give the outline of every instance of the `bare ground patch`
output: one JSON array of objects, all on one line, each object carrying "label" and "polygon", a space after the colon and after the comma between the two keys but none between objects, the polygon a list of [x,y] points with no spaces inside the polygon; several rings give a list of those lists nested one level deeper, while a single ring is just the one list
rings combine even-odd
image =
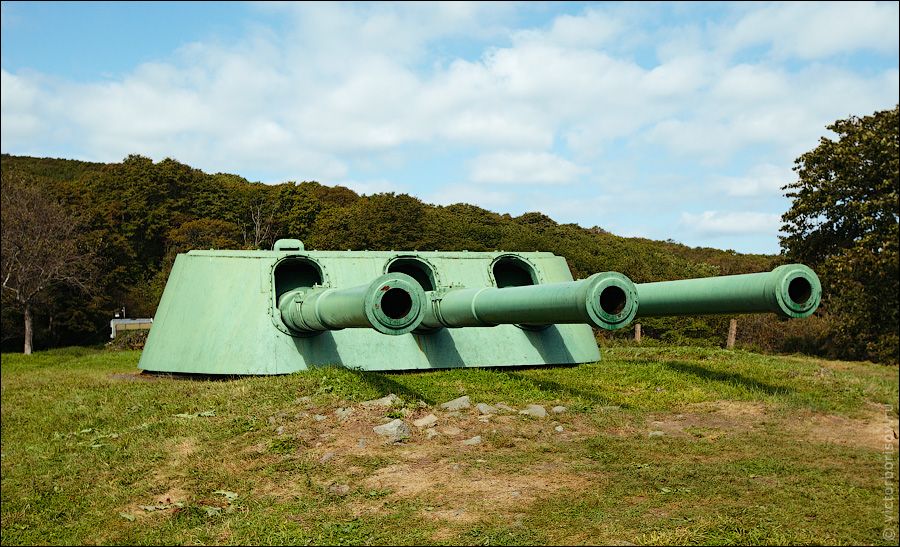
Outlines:
[{"label": "bare ground patch", "polygon": [[733,401],[717,401],[687,405],[681,413],[652,414],[648,417],[647,428],[651,431],[661,431],[666,435],[678,437],[702,437],[713,438],[723,435],[752,431],[771,418],[768,415],[770,409],[764,403]]},{"label": "bare ground patch", "polygon": [[891,416],[888,405],[869,404],[867,408],[867,414],[862,418],[849,418],[841,415],[804,412],[798,414],[796,419],[790,424],[790,430],[811,441],[851,446],[861,446],[882,451],[886,447],[896,450],[898,446],[898,419]]},{"label": "bare ground patch", "polygon": [[[714,401],[716,402],[687,405],[682,412],[649,415],[646,426],[649,431],[661,431],[665,435],[676,437],[695,437],[712,438],[756,430],[765,424],[774,423],[788,433],[809,441],[882,449],[886,446],[898,448],[898,419],[891,416],[888,406],[869,404],[863,418],[852,418],[835,414],[826,414],[809,411],[797,411],[790,414],[776,413],[773,408],[763,403],[735,401]],[[621,434],[628,433],[627,427]]]}]

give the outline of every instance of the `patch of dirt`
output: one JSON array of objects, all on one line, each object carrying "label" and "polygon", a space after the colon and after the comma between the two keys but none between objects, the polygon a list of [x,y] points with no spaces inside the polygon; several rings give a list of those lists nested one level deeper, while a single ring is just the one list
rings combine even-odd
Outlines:
[{"label": "patch of dirt", "polygon": [[891,449],[896,450],[898,446],[898,433],[900,433],[900,425],[897,418],[891,417],[888,406],[871,404],[866,416],[862,418],[849,418],[841,415],[804,413],[798,415],[798,423],[793,423],[791,429],[808,440],[849,446],[861,446],[878,450]]},{"label": "patch of dirt", "polygon": [[[186,491],[180,488],[173,487],[161,494],[135,501],[120,510],[121,512],[131,515],[138,519],[142,519],[162,514],[169,515],[180,509],[177,504],[186,504],[190,496]],[[158,506],[156,507],[169,506],[165,508],[148,511],[141,508],[141,506]]]},{"label": "patch of dirt", "polygon": [[[888,406],[870,404],[864,417],[854,418],[833,414],[825,414],[808,411],[799,411],[786,418],[771,412],[771,408],[761,402],[717,401],[689,405],[680,413],[653,414],[649,416],[646,425],[647,431],[662,431],[665,435],[675,437],[690,437],[712,439],[722,436],[755,430],[765,423],[778,423],[783,430],[800,438],[811,441],[863,447],[882,450],[886,447],[897,449],[899,428],[897,418],[891,417]],[[625,434],[629,432],[627,428],[618,433]]]},{"label": "patch of dirt", "polygon": [[708,403],[699,403],[688,405],[683,412],[675,414],[650,415],[647,424],[648,431],[661,431],[669,436],[680,437],[694,437],[715,438],[723,435],[751,431],[767,420],[768,407],[764,403],[733,401],[717,401]]},{"label": "patch of dirt", "polygon": [[159,377],[149,374],[143,373],[143,371],[135,371],[137,372],[125,373],[112,373],[107,376],[112,380],[128,382],[156,382],[161,381]]}]

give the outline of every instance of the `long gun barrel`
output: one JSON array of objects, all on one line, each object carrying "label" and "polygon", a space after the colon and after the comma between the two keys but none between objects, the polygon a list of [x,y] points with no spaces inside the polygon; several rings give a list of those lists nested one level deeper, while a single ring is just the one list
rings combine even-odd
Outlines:
[{"label": "long gun barrel", "polygon": [[409,333],[420,325],[424,315],[426,296],[420,284],[411,277],[402,273],[388,273],[367,284],[341,289],[317,287],[310,289],[298,289],[287,292],[280,297],[278,307],[284,324],[294,332],[311,334],[328,330],[337,330],[345,328],[371,328],[384,334],[397,335]]},{"label": "long gun barrel", "polygon": [[488,326],[503,324],[536,325],[574,323],[587,323],[601,329],[612,330],[625,326],[633,319],[638,308],[636,287],[626,276],[614,272],[596,273],[585,279],[577,281],[525,286],[499,288],[491,287],[454,289],[442,294],[432,293],[432,305],[426,312],[422,325],[426,328]]},{"label": "long gun barrel", "polygon": [[637,284],[639,306],[637,312],[637,317],[738,313],[774,312],[784,317],[797,318],[807,317],[815,311],[821,300],[821,284],[816,274],[809,267],[799,264],[782,265],[769,272],[651,283]]}]

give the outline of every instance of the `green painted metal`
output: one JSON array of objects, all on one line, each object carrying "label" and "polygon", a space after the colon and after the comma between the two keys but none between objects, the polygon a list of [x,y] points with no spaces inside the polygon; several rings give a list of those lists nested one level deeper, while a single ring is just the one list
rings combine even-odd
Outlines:
[{"label": "green painted metal", "polygon": [[640,284],[637,285],[639,305],[637,317],[709,314],[773,312],[785,317],[798,318],[810,316],[820,304],[822,294],[821,285],[816,274],[808,267],[798,264],[782,265],[769,272]]},{"label": "green painted metal", "polygon": [[365,370],[395,370],[586,363],[600,359],[592,328],[612,329],[624,327],[636,316],[771,311],[799,317],[811,313],[820,301],[821,289],[815,274],[803,266],[786,266],[769,273],[636,285],[616,272],[599,273],[575,282],[564,259],[549,253],[464,252],[307,251],[299,240],[279,240],[272,251],[193,251],[177,256],[138,366],[145,371],[214,374],[284,374],[319,366],[336,365]]},{"label": "green painted metal", "polygon": [[451,290],[443,294],[433,292],[432,303],[423,323],[427,328],[489,326],[504,324],[528,325],[537,328],[550,324],[587,323],[597,328],[612,330],[626,326],[633,318],[637,310],[637,291],[630,279],[616,272],[596,273],[585,280],[557,283],[500,288],[492,287],[468,288]]},{"label": "green painted metal", "polygon": [[278,308],[283,322],[293,332],[300,334],[313,334],[324,331],[355,327],[372,328],[383,334],[394,335],[406,334],[417,328],[423,319],[426,301],[426,295],[420,284],[411,277],[402,273],[388,273],[367,284],[344,289],[316,288],[309,289],[303,288],[288,291],[279,298]]}]

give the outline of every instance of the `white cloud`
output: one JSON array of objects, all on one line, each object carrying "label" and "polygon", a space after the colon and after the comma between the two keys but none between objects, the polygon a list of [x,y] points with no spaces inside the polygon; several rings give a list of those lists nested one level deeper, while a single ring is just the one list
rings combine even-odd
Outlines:
[{"label": "white cloud", "polygon": [[547,31],[542,30],[530,29],[515,32],[513,36],[514,43],[521,44],[530,42],[549,43],[565,47],[582,48],[595,48],[605,45],[626,31],[626,24],[622,19],[607,11],[592,8],[588,8],[582,14],[575,16],[567,14],[563,14],[555,18]]},{"label": "white cloud", "polygon": [[726,195],[737,197],[775,196],[779,196],[783,193],[781,189],[785,185],[795,181],[797,177],[790,168],[768,164],[763,164],[754,167],[744,176],[726,176],[718,177],[715,183],[723,190]]},{"label": "white cloud", "polygon": [[587,172],[587,169],[560,157],[549,153],[517,152],[499,152],[479,156],[472,163],[470,179],[475,182],[484,183],[515,184],[567,184],[573,182],[581,175]]},{"label": "white cloud", "polygon": [[[64,155],[100,161],[117,161],[130,153],[175,158],[205,170],[256,173],[270,181],[292,179],[348,184],[362,192],[398,190],[384,172],[413,171],[419,155],[460,157],[457,178],[467,184],[421,190],[439,204],[466,201],[498,209],[537,208],[565,218],[591,223],[591,212],[603,206],[594,186],[573,184],[588,177],[607,192],[611,185],[629,185],[628,191],[658,196],[670,190],[662,181],[667,175],[697,181],[666,195],[666,200],[727,195],[741,203],[779,195],[794,158],[815,146],[827,125],[838,119],[891,107],[898,101],[898,69],[881,59],[867,67],[838,61],[857,51],[897,55],[897,4],[738,4],[709,12],[704,5],[591,5],[580,13],[559,15],[533,28],[515,27],[523,8],[513,3],[291,3],[254,6],[279,17],[279,25],[251,27],[241,38],[189,43],[167,58],[137,66],[125,76],[87,83],[66,82],[29,71],[2,69],[2,136],[4,152]],[[564,200],[514,195],[477,184],[567,185]],[[678,219],[680,204],[669,206],[668,221],[644,204],[643,209],[666,233]],[[633,209],[612,210],[605,225],[637,225]],[[734,215],[714,212],[687,218],[711,229]],[[666,18],[693,11],[703,16],[673,24]],[[466,56],[450,54],[464,41]],[[716,165],[718,176],[708,174],[708,165]],[[758,166],[739,171],[734,165]]]},{"label": "white cloud", "polygon": [[776,234],[781,225],[780,215],[761,212],[733,212],[705,211],[699,214],[682,213],[679,225],[687,231],[698,235],[711,237],[760,234]]},{"label": "white cloud", "polygon": [[832,55],[865,49],[886,53],[897,53],[899,39],[897,22],[900,13],[897,2],[781,2],[762,6],[748,12],[734,24],[723,25],[719,32],[722,46],[728,51],[735,51],[762,44],[770,44],[775,57],[795,57],[803,59],[819,59]]}]

